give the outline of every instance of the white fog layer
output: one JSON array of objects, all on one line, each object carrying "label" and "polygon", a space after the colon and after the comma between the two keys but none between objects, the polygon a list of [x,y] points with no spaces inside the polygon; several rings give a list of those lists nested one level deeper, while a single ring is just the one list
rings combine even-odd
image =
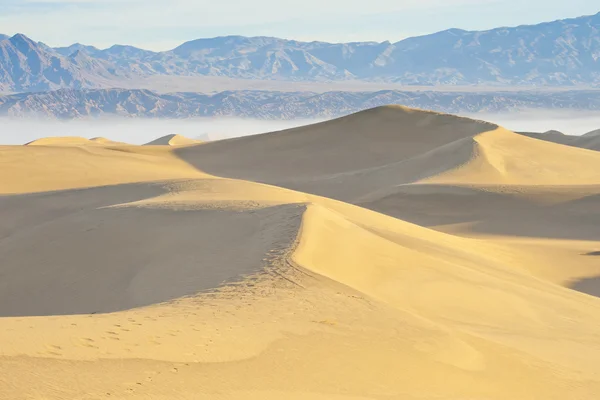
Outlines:
[{"label": "white fog layer", "polygon": [[143,144],[163,136],[171,134],[179,134],[193,139],[206,140],[216,140],[280,130],[318,122],[313,120],[271,121],[228,118],[175,120],[161,119],[139,119],[109,118],[89,120],[55,121],[4,119],[0,119],[0,144],[9,145],[20,145],[43,137],[62,136],[75,136],[87,138],[104,137],[114,141],[118,141],[133,144]]},{"label": "white fog layer", "polygon": [[477,113],[473,114],[463,114],[468,117],[488,121],[498,124],[510,130],[520,132],[538,132],[542,133],[551,130],[559,131],[565,134],[579,136],[594,130],[600,129],[600,113],[596,112],[582,111],[540,110],[528,110],[523,112],[492,114]]},{"label": "white fog layer", "polygon": [[[135,144],[143,144],[168,134],[179,134],[193,139],[206,140],[216,140],[280,130],[320,122],[317,120],[272,121],[229,118],[202,118],[181,120],[161,119],[129,119],[116,117],[90,120],[74,120],[68,121],[44,120],[0,119],[0,144],[9,145],[20,145],[43,137],[60,136],[77,136],[86,138],[105,137],[112,140]],[[600,113],[580,112],[543,111],[535,110],[517,113],[495,114],[464,114],[464,116],[496,123],[514,131],[543,132],[550,130],[557,130],[569,135],[580,135],[600,128]]]}]

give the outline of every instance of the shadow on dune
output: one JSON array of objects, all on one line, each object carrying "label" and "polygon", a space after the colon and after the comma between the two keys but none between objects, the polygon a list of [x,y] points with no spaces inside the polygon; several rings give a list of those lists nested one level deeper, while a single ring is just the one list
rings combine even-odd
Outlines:
[{"label": "shadow on dune", "polygon": [[592,278],[588,278],[580,280],[569,286],[572,289],[596,297],[600,297],[600,277],[594,277]]},{"label": "shadow on dune", "polygon": [[[380,107],[328,122],[284,131],[205,144],[175,150],[178,156],[198,169],[220,177],[235,178],[265,183],[331,198],[354,204],[420,225],[429,227],[449,224],[470,223],[469,231],[489,234],[572,239],[597,239],[600,235],[600,195],[582,195],[586,198],[548,206],[524,196],[515,196],[453,186],[433,185],[406,185],[458,167],[470,161],[479,152],[473,136],[496,129],[496,125],[464,118],[396,107]],[[501,165],[514,161],[501,158]],[[536,171],[537,165],[532,162],[531,171]]]},{"label": "shadow on dune", "polygon": [[[454,116],[390,106],[376,108],[327,122],[278,132],[214,142],[198,146],[177,149],[176,154],[188,163],[205,172],[222,177],[233,178],[265,183],[353,203],[363,196],[390,186],[415,181],[454,168],[472,158],[472,136],[496,129],[496,125]],[[428,154],[444,147],[443,154]]]},{"label": "shadow on dune", "polygon": [[[600,297],[600,277],[591,277],[574,282],[570,287],[571,289],[591,295],[596,297]],[[600,256],[600,251],[593,251],[588,253],[583,254],[583,256]]]},{"label": "shadow on dune", "polygon": [[286,249],[295,240],[304,208],[292,205],[249,211],[196,210],[186,211],[132,207],[102,208],[107,206],[154,196],[162,192],[160,185],[121,185],[109,187],[38,194],[0,197],[0,260],[0,317],[102,313],[118,311],[162,302],[216,288],[222,284],[261,270],[269,251]]},{"label": "shadow on dune", "polygon": [[409,185],[396,188],[395,193],[370,201],[359,203],[359,205],[409,222],[428,227],[468,223],[468,231],[472,233],[528,237],[540,237],[562,239],[597,240],[600,236],[600,195],[585,196],[580,199],[556,204],[542,204],[529,197],[495,193],[471,188],[439,185]]}]

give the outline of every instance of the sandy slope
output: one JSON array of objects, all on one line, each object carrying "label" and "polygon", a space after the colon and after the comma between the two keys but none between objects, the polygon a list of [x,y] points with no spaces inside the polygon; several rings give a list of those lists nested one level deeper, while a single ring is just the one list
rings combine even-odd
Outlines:
[{"label": "sandy slope", "polygon": [[60,147],[69,146],[90,146],[99,145],[104,146],[113,145],[111,146],[120,145],[127,145],[126,143],[113,141],[102,137],[97,137],[90,139],[79,137],[72,136],[72,137],[66,136],[68,137],[50,137],[38,139],[30,142],[25,145],[30,146],[56,146]]},{"label": "sandy slope", "polygon": [[168,148],[131,146],[70,146],[0,146],[0,194],[42,192],[46,191],[150,181],[206,176],[171,154]]},{"label": "sandy slope", "polygon": [[600,299],[567,288],[573,286],[591,293],[598,288],[600,239],[600,153],[534,140],[483,122],[388,106],[327,123],[281,132],[181,148],[120,146],[5,147],[1,149],[0,248],[0,335],[0,398],[263,399],[596,399],[600,393]]},{"label": "sandy slope", "polygon": [[153,145],[151,146],[157,145],[178,146],[191,145],[196,144],[200,144],[201,141],[188,138],[181,135],[175,134],[171,134],[159,138],[145,144],[148,145]]},{"label": "sandy slope", "polygon": [[579,136],[566,135],[556,131],[551,131],[544,133],[524,132],[520,132],[520,134],[537,139],[562,144],[596,151],[600,151],[600,130],[595,130]]}]

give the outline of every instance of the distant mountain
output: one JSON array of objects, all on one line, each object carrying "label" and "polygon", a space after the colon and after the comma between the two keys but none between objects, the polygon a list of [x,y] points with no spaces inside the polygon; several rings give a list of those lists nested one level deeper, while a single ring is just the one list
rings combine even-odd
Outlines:
[{"label": "distant mountain", "polygon": [[0,41],[8,39],[9,37],[8,35],[0,34]]},{"label": "distant mountain", "polygon": [[10,38],[0,41],[0,90],[13,91],[37,91],[61,88],[72,88],[95,87],[101,85],[104,81],[116,78],[116,72],[111,65],[78,52],[73,53],[70,57],[65,57],[53,50],[42,44],[35,42],[23,35],[18,34]]},{"label": "distant mountain", "polygon": [[[401,83],[409,85],[549,85],[553,86],[600,85],[600,14],[534,25],[472,32],[454,29],[392,43],[361,42],[336,44],[321,42],[303,42],[267,37],[230,36],[190,41],[172,50],[158,53],[129,46],[116,45],[104,50],[80,44],[53,49],[20,35],[0,42],[0,85],[7,91],[36,91],[63,88],[115,87],[113,80],[155,75],[200,76],[219,76],[250,79],[277,79],[307,81],[327,81],[352,79]],[[76,53],[84,55],[88,61],[77,63],[70,59]]]},{"label": "distant mountain", "polygon": [[67,57],[76,52],[79,51],[83,52],[91,56],[94,56],[101,51],[93,46],[88,46],[77,43],[67,47],[54,48],[55,51],[63,56]]},{"label": "distant mountain", "polygon": [[392,79],[408,83],[475,83],[492,82],[502,84],[570,85],[582,83],[600,83],[600,14],[528,26],[521,26],[513,28],[501,28],[478,32],[471,32],[454,29],[427,36],[407,39],[396,44],[392,57],[395,61],[386,67],[386,75],[399,77]]},{"label": "distant mountain", "polygon": [[396,104],[451,113],[502,112],[536,108],[565,110],[569,109],[600,110],[600,91],[588,91],[532,92],[528,91],[493,93],[425,92],[380,91],[376,92],[329,92],[320,94],[309,92],[237,91],[228,91],[210,95],[199,93],[185,93],[159,94],[146,90],[102,89],[94,90],[78,90],[65,89],[51,92],[18,94],[0,97],[0,116],[25,117],[32,116],[67,119],[108,115],[119,115],[128,117],[179,118],[225,116],[264,119],[298,119],[335,117],[382,105]]}]

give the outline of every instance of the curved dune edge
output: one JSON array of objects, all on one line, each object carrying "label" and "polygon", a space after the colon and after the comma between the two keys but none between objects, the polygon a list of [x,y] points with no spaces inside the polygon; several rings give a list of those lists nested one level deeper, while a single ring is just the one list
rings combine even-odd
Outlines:
[{"label": "curved dune edge", "polygon": [[73,137],[52,137],[42,138],[26,143],[25,146],[69,146],[90,145],[95,144],[89,139],[81,137],[71,136]]},{"label": "curved dune edge", "polygon": [[126,143],[113,141],[103,137],[97,137],[89,139],[81,137],[74,136],[70,137],[50,137],[42,138],[26,143],[25,146],[57,146],[59,147],[64,146],[106,146],[129,145]]},{"label": "curved dune edge", "polygon": [[566,135],[556,131],[550,131],[543,133],[520,132],[520,134],[533,138],[554,143],[566,145],[568,146],[596,151],[600,151],[600,130],[595,130],[579,136]]},{"label": "curved dune edge", "polygon": [[0,194],[34,193],[39,192],[85,188],[141,182],[152,182],[165,180],[208,177],[206,175],[178,158],[166,147],[118,146],[114,147],[94,146],[0,146]]},{"label": "curved dune edge", "polygon": [[600,175],[597,171],[600,166],[600,154],[590,151],[543,141],[519,135],[501,128],[474,136],[475,146],[471,158],[466,164],[420,181],[427,183],[441,183],[500,185],[597,185],[600,180]]},{"label": "curved dune edge", "polygon": [[90,140],[90,141],[98,144],[110,146],[123,145],[129,145],[130,147],[130,144],[122,142],[119,142],[108,139],[104,137],[95,137],[88,140]]},{"label": "curved dune edge", "polygon": [[[555,255],[544,257],[545,249],[539,249],[539,253],[530,254],[527,250],[517,251],[510,245],[496,244],[494,240],[484,240],[459,237],[430,229],[339,201],[264,184],[228,179],[203,179],[176,182],[168,185],[168,193],[148,199],[114,206],[112,207],[143,207],[187,210],[202,209],[235,209],[244,210],[270,207],[287,204],[295,204],[306,205],[309,210],[328,210],[314,215],[339,215],[353,226],[382,237],[389,241],[400,241],[405,248],[416,249],[429,256],[439,253],[442,260],[456,260],[456,264],[462,264],[473,257],[472,263],[484,262],[495,269],[505,270],[527,275],[532,274],[556,284],[565,285],[572,279],[588,276],[597,270],[591,268],[562,270],[562,274],[552,275],[545,266]],[[442,192],[434,184],[411,186],[416,189],[421,188],[434,194]],[[463,191],[478,193],[481,188],[451,187],[451,193]],[[552,188],[540,188],[538,191],[544,200],[547,193],[552,195],[557,192]],[[585,198],[586,193],[596,193],[600,186],[590,192],[583,191],[573,199]],[[334,254],[339,253],[324,245],[323,249]],[[312,234],[299,235],[299,240],[303,237],[313,237]],[[583,190],[592,190],[584,186]],[[516,195],[524,195],[521,191]],[[565,201],[564,195],[560,200]]]},{"label": "curved dune edge", "polygon": [[168,146],[181,146],[196,145],[204,142],[197,140],[188,138],[184,136],[177,134],[171,134],[159,138],[145,144],[145,146],[165,145]]}]

